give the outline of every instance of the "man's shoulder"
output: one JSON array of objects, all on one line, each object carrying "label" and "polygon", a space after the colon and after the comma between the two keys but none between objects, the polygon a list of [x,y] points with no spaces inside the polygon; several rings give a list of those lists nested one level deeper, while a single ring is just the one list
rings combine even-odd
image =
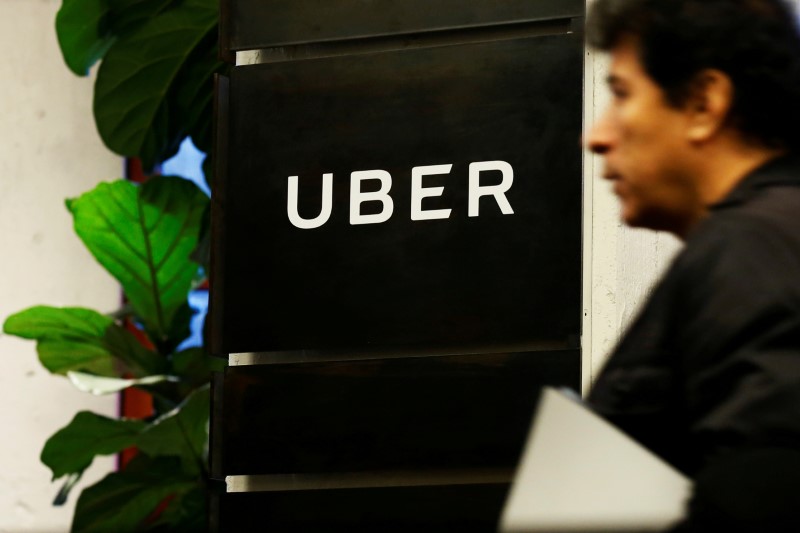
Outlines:
[{"label": "man's shoulder", "polygon": [[740,233],[745,239],[755,232],[763,232],[786,237],[795,237],[800,229],[800,154],[777,159],[753,172],[738,184],[726,199],[711,208],[708,218],[698,227],[693,239],[701,242],[723,236],[729,239]]},{"label": "man's shoulder", "polygon": [[663,282],[671,301],[677,307],[688,338],[704,337],[703,331],[714,331],[716,336],[725,337],[718,329],[734,332],[746,329],[751,322],[763,316],[795,316],[800,309],[800,187],[777,187],[765,191],[741,207],[714,212],[686,241],[686,245]]},{"label": "man's shoulder", "polygon": [[712,212],[687,239],[683,255],[685,262],[689,265],[706,261],[717,262],[736,259],[747,262],[769,259],[778,263],[800,261],[800,186],[781,186],[766,188],[757,192],[747,202],[735,207]]}]

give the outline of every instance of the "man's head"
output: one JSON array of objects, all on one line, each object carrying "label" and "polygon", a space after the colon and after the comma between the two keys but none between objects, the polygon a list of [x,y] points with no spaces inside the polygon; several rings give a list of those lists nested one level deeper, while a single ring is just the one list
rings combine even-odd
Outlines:
[{"label": "man's head", "polygon": [[703,213],[708,204],[715,201],[749,170],[780,152],[800,150],[800,42],[792,12],[779,0],[596,0],[590,11],[587,26],[588,44],[612,53],[609,81],[614,96],[609,111],[586,137],[590,149],[606,157],[606,176],[615,181],[615,189],[623,204],[623,217],[630,225],[664,229],[683,235]]}]

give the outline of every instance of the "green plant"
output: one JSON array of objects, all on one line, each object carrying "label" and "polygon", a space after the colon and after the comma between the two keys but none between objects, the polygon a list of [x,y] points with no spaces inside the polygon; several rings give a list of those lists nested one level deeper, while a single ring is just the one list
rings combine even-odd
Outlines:
[{"label": "green plant", "polygon": [[[110,474],[80,494],[72,524],[72,532],[196,531],[205,529],[210,372],[221,367],[220,361],[208,356],[202,348],[177,349],[188,334],[192,312],[188,304],[189,291],[204,279],[202,245],[207,229],[209,200],[195,184],[176,176],[153,176],[141,185],[122,180],[105,183],[67,203],[76,232],[95,258],[121,285],[128,304],[108,316],[87,308],[32,307],[6,318],[4,332],[36,341],[40,361],[50,372],[68,377],[78,388],[96,394],[114,393],[133,386],[153,395],[155,415],[147,420],[113,419],[82,411],[46,442],[40,458],[52,470],[54,479],[65,478],[55,503],[62,503],[95,456],[114,454],[133,445],[140,451],[124,470]],[[108,148],[122,156],[140,159],[148,173],[175,153],[186,136],[207,154],[210,147],[212,75],[223,68],[216,55],[217,0],[64,0],[55,23],[64,61],[77,75],[86,75],[94,64],[100,61],[94,91],[94,117],[101,137]]]}]

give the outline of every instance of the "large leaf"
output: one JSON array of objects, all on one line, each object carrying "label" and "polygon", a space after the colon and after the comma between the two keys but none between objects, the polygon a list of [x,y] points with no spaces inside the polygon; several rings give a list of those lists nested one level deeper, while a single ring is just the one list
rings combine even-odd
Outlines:
[{"label": "large leaf", "polygon": [[37,349],[41,363],[51,372],[65,375],[70,371],[83,371],[105,376],[115,376],[129,372],[136,376],[159,373],[165,370],[165,361],[161,356],[142,347],[132,334],[117,326],[112,319],[93,310],[82,308],[59,308],[44,306],[35,306],[8,317],[2,329],[5,333],[37,341]]},{"label": "large leaf", "polygon": [[210,153],[211,147],[211,122],[213,114],[213,90],[214,74],[223,71],[225,66],[218,58],[218,48],[216,42],[216,35],[196,48],[182,69],[175,83],[175,93],[176,119],[182,127],[185,134],[190,135],[195,146],[204,153]]},{"label": "large leaf", "polygon": [[107,51],[114,41],[114,37],[104,22],[109,10],[106,0],[64,0],[56,16],[56,28],[59,44],[66,64],[74,73],[80,76],[86,76],[89,70]]},{"label": "large leaf", "polygon": [[82,472],[89,467],[95,455],[108,455],[113,454],[133,445],[146,424],[141,421],[112,419],[86,411],[78,413],[68,425],[61,429],[48,439],[41,454],[41,461],[53,471],[53,479],[69,474]]},{"label": "large leaf", "polygon": [[199,485],[188,492],[175,494],[175,496],[153,524],[153,531],[174,532],[201,532],[207,530],[207,497],[205,488]]},{"label": "large leaf", "polygon": [[53,506],[58,506],[62,505],[66,502],[71,491],[82,477],[82,472],[78,473],[74,473],[68,474],[52,503]]},{"label": "large leaf", "polygon": [[[171,496],[178,497],[195,489],[198,485],[197,479],[187,476],[181,472],[179,462],[172,458],[161,458],[154,460],[138,455],[123,471],[109,474],[101,481],[83,491],[77,503],[72,525],[71,533],[130,533],[141,530],[154,511],[166,498]],[[175,531],[192,531],[176,528]]]},{"label": "large leaf", "polygon": [[191,182],[175,177],[155,177],[140,187],[122,179],[112,183],[101,183],[98,187],[67,204],[74,217],[76,231],[93,255],[120,283],[133,308],[155,343],[160,346],[168,339],[172,323],[180,309],[184,307],[198,265],[189,258],[197,244],[202,214],[209,200],[199,188]]},{"label": "large leaf", "polygon": [[174,86],[182,70],[196,48],[216,31],[218,3],[214,0],[187,0],[178,7],[166,11],[154,17],[131,34],[120,38],[107,53],[99,69],[95,87],[94,113],[99,133],[107,147],[120,155],[140,158],[146,169],[174,154],[185,135],[185,125],[174,119]]},{"label": "large leaf", "polygon": [[180,456],[184,470],[188,473],[198,473],[204,471],[206,463],[205,459],[208,440],[208,427],[210,408],[210,389],[207,385],[191,393],[183,403],[173,410],[159,418],[142,432],[137,445],[141,451],[151,456]]},{"label": "large leaf", "polygon": [[83,370],[102,375],[116,375],[113,357],[103,342],[106,329],[113,324],[113,320],[90,309],[76,308],[58,308],[43,306],[36,306],[17,313],[7,318],[2,329],[5,333],[37,341],[37,350],[41,362],[50,372],[64,374],[71,370]]},{"label": "large leaf", "polygon": [[[197,262],[202,266],[202,277],[207,279],[210,272],[211,236],[211,224],[210,224],[211,210],[210,203],[203,215],[201,225],[198,245],[192,255],[192,259]],[[210,159],[207,155],[202,166],[206,181],[210,175],[206,173],[208,171],[205,162]]]},{"label": "large leaf", "polygon": [[[191,325],[192,320],[196,312],[189,304],[188,299],[177,309],[171,321],[169,330],[166,333],[167,339],[162,344],[162,353],[173,353],[183,341],[192,334]],[[194,277],[190,286],[195,288],[196,284],[196,278],[201,269],[196,269]],[[198,263],[193,252],[188,256],[193,262]]]},{"label": "large leaf", "polygon": [[154,375],[160,375],[167,371],[167,366],[165,358],[152,350],[146,348],[140,340],[132,333],[123,327],[114,325],[106,330],[104,341],[110,352],[115,356],[125,362],[127,368],[134,377],[139,378]]},{"label": "large leaf", "polygon": [[222,372],[227,365],[227,361],[218,357],[211,356],[202,348],[190,348],[172,355],[172,373],[180,377],[181,381],[192,390],[205,384],[210,381],[212,372]]},{"label": "large leaf", "polygon": [[66,374],[75,387],[82,391],[97,395],[103,395],[116,393],[133,386],[143,386],[152,385],[164,382],[171,382],[178,381],[177,377],[164,375],[153,375],[135,379],[127,378],[113,378],[93,375],[79,372],[70,371]]},{"label": "large leaf", "polygon": [[152,18],[176,4],[180,3],[181,0],[105,0],[110,7],[107,23],[113,35],[122,36],[130,34],[137,30]]},{"label": "large leaf", "polygon": [[77,75],[86,76],[93,65],[104,56],[118,36],[128,34],[171,5],[174,0],[64,0],[56,16],[56,30],[60,47],[66,64]]}]

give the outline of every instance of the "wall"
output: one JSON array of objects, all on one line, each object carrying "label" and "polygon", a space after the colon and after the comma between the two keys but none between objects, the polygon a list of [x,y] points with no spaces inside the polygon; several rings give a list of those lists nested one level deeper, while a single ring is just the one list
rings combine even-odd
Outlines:
[{"label": "wall", "polygon": [[[0,74],[3,80],[0,113],[0,244],[3,259],[0,269],[0,319],[34,304],[94,307],[104,312],[114,310],[119,297],[116,284],[93,260],[73,232],[63,200],[89,190],[96,182],[120,177],[121,162],[104,148],[96,135],[91,115],[92,81],[75,77],[63,64],[55,38],[54,18],[60,2],[56,0],[0,0],[0,41],[4,54]],[[68,532],[78,489],[65,507],[51,507],[51,502],[61,484],[50,481],[50,472],[38,459],[45,438],[66,424],[78,410],[87,409],[113,416],[116,412],[116,397],[91,397],[74,389],[64,378],[51,376],[37,361],[33,342],[0,335],[0,426],[3,437],[0,458],[0,532]],[[96,462],[78,488],[98,479],[114,466],[112,458]]]},{"label": "wall", "polygon": [[[611,351],[658,279],[680,247],[680,242],[669,234],[627,228],[620,222],[618,203],[611,190],[610,184],[602,179],[603,167],[602,158],[586,153],[584,157],[584,317],[582,341],[583,349],[583,385],[586,392]],[[588,131],[603,112],[609,101],[609,93],[604,81],[607,75],[608,59],[607,54],[586,50],[585,62],[584,130]]]}]

